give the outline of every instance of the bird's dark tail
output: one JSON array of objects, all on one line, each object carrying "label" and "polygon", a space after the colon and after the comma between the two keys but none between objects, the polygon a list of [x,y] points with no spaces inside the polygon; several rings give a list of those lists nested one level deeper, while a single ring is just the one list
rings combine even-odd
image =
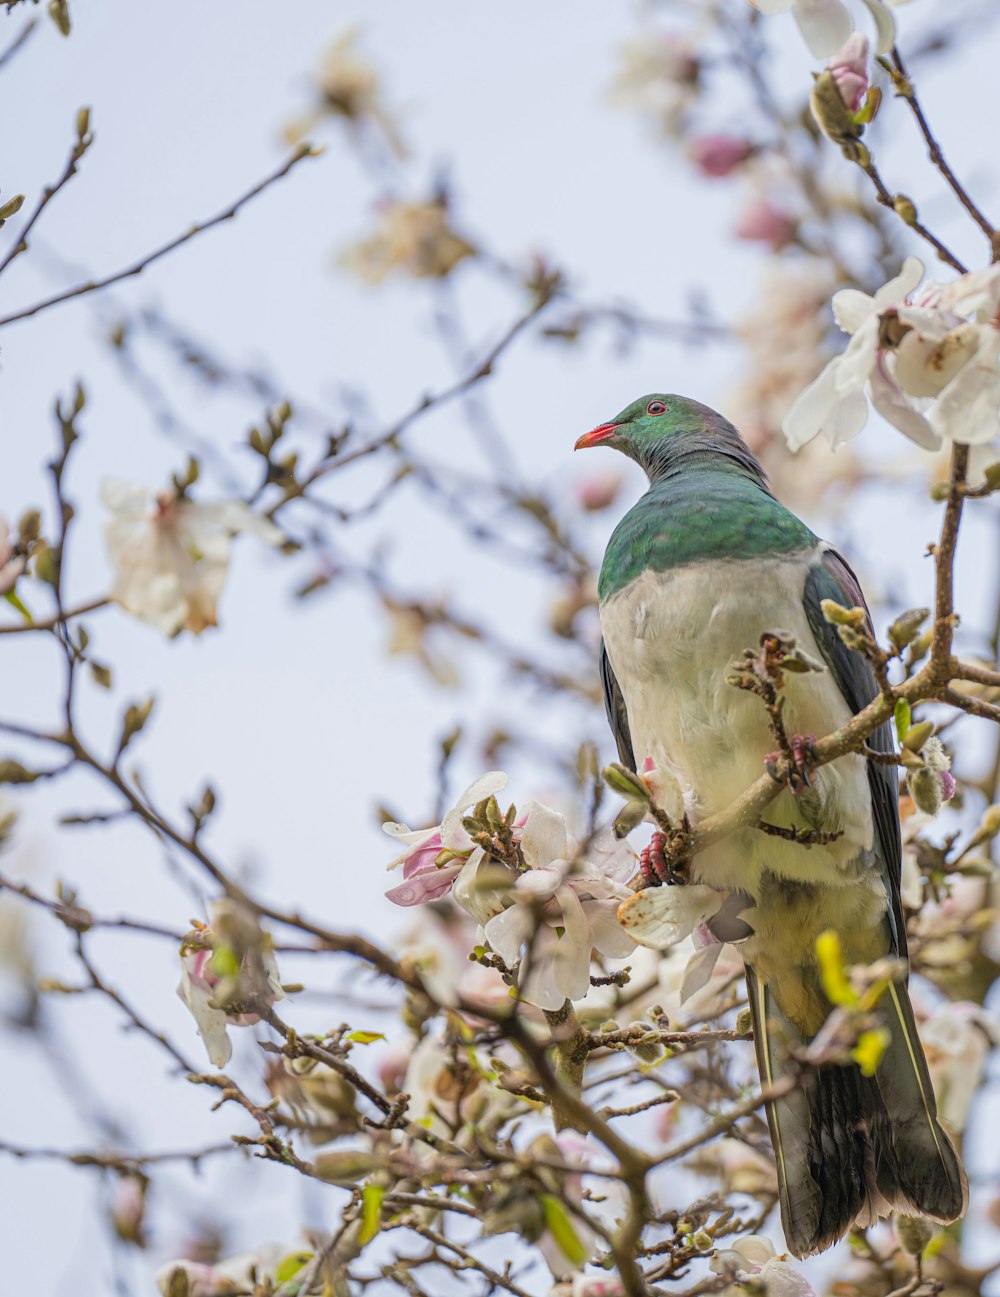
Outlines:
[{"label": "bird's dark tail", "polygon": [[[802,1087],[765,1106],[777,1168],[782,1223],[789,1250],[800,1258],[822,1250],[843,1236],[853,1224],[868,1225],[893,1210],[949,1223],[964,1212],[968,1198],[967,1180],[954,1146],[937,1119],[935,1099],[905,986],[894,982],[879,1005],[892,1039],[873,1077],[865,1077],[855,1064],[820,1068]],[[789,1042],[802,1043],[802,1034],[783,1016],[769,988],[747,967],[747,982],[761,1084],[774,1083],[785,1073]]]}]

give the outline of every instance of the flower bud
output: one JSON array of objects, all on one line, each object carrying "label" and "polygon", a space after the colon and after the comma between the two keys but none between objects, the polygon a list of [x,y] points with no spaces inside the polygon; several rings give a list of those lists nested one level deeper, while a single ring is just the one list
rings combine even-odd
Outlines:
[{"label": "flower bud", "polygon": [[858,627],[864,625],[866,617],[864,609],[859,607],[846,608],[832,599],[823,599],[821,603],[821,609],[825,620],[829,623],[839,626]]},{"label": "flower bud", "polygon": [[911,752],[918,753],[934,732],[934,724],[930,721],[922,721],[912,725],[907,729],[902,745]]},{"label": "flower bud", "polygon": [[940,809],[943,801],[943,792],[940,779],[937,772],[924,766],[907,774],[907,785],[911,796],[918,809],[931,816],[935,816]]},{"label": "flower bud", "polygon": [[916,207],[910,198],[903,194],[898,194],[894,197],[893,204],[894,209],[904,223],[911,227],[917,224],[918,217]]},{"label": "flower bud", "polygon": [[890,641],[897,652],[901,651],[914,641],[918,634],[921,626],[930,614],[930,610],[926,608],[916,608],[907,611],[895,619],[889,628],[888,633]]},{"label": "flower bud", "polygon": [[630,800],[640,801],[645,805],[649,804],[650,796],[649,790],[639,775],[619,763],[612,763],[603,769],[602,774],[603,779],[612,790],[626,797]]},{"label": "flower bud", "polygon": [[19,211],[25,199],[25,194],[18,194],[0,206],[0,224],[1,224]]},{"label": "flower bud", "polygon": [[380,1159],[367,1150],[359,1149],[344,1149],[322,1154],[315,1160],[315,1171],[320,1178],[329,1182],[349,1187],[378,1169],[381,1165]]},{"label": "flower bud", "polygon": [[625,837],[645,819],[647,814],[648,804],[631,798],[619,812],[615,818],[613,825],[615,836],[620,839]]},{"label": "flower bud", "polygon": [[912,1256],[919,1256],[927,1246],[932,1236],[932,1229],[926,1218],[919,1216],[904,1216],[894,1212],[893,1217],[893,1227],[903,1249]]},{"label": "flower bud", "polygon": [[860,138],[863,128],[855,119],[853,113],[846,103],[833,73],[828,69],[817,76],[810,97],[810,109],[819,128],[830,140],[842,146],[853,143]]}]

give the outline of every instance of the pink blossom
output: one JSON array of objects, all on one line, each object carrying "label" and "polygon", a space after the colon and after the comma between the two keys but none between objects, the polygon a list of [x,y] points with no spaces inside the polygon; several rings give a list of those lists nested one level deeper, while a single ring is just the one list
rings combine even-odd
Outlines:
[{"label": "pink blossom", "polygon": [[854,31],[840,50],[829,61],[828,68],[837,86],[844,104],[852,112],[857,112],[863,103],[869,84],[868,66],[869,44],[867,37]]},{"label": "pink blossom", "polygon": [[385,894],[390,901],[401,906],[411,906],[439,899],[450,891],[453,883],[465,862],[464,857],[448,865],[438,867],[435,862],[443,847],[440,831],[436,832],[403,860],[403,883],[389,890]]},{"label": "pink blossom", "polygon": [[941,797],[944,802],[951,800],[954,796],[956,791],[956,781],[953,775],[948,771],[939,771],[938,776],[941,788]]},{"label": "pink blossom", "polygon": [[615,473],[607,473],[600,475],[593,475],[583,479],[577,483],[576,490],[577,499],[581,507],[589,513],[604,509],[614,502],[620,492],[623,482],[622,475]]},{"label": "pink blossom", "polygon": [[[183,944],[180,951],[181,981],[176,991],[194,1017],[211,1062],[216,1067],[224,1067],[232,1054],[226,1030],[227,1026],[252,1026],[260,1020],[258,1014],[251,1012],[232,1012],[214,999],[215,992],[223,980],[212,964],[214,951],[211,943],[217,939],[211,925],[199,925],[195,937],[206,945]],[[225,979],[245,1002],[255,1000],[269,1004],[285,998],[274,956],[262,935],[261,949],[247,950],[235,978]]]},{"label": "pink blossom", "polygon": [[734,231],[737,238],[746,241],[766,243],[776,250],[786,246],[792,239],[795,233],[797,223],[789,213],[779,208],[765,199],[761,199],[752,203],[743,210]]},{"label": "pink blossom", "polygon": [[[477,862],[483,855],[482,849],[475,846],[462,824],[463,817],[481,800],[497,793],[506,785],[507,777],[501,772],[491,772],[477,780],[462,793],[454,807],[450,809],[439,826],[414,831],[404,824],[386,822],[382,830],[404,844],[404,850],[390,862],[387,868],[391,870],[402,864],[404,882],[386,892],[387,899],[400,906],[411,906],[437,900],[448,893],[465,865],[474,858]],[[439,867],[435,862],[443,849],[451,852],[454,858]]]},{"label": "pink blossom", "polygon": [[752,148],[748,141],[740,137],[720,133],[695,136],[689,142],[687,152],[690,160],[702,175],[711,178],[721,178],[729,175],[749,157]]}]

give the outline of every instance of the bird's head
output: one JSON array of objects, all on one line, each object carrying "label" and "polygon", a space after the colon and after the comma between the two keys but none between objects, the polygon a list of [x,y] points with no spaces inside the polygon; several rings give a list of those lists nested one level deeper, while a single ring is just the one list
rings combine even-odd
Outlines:
[{"label": "bird's head", "polygon": [[630,404],[613,419],[584,434],[575,442],[575,449],[606,445],[627,455],[643,467],[652,480],[678,464],[680,459],[692,454],[719,454],[739,461],[760,477],[761,471],[737,432],[720,414],[699,402],[678,395],[653,393],[642,397]]}]

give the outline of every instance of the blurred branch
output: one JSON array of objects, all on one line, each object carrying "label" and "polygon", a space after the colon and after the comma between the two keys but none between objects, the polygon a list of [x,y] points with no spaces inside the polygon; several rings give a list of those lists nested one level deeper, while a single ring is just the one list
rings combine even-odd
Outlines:
[{"label": "blurred branch", "polygon": [[4,67],[25,45],[38,26],[38,19],[31,18],[26,21],[20,32],[8,46],[0,54],[0,70]]},{"label": "blurred branch", "polygon": [[89,126],[89,109],[81,108],[77,115],[77,138],[71,150],[64,170],[55,182],[44,189],[37,204],[7,255],[0,262],[0,276],[21,253],[28,249],[28,237],[47,206],[77,172],[78,164],[92,143],[94,138]]},{"label": "blurred branch", "polygon": [[0,328],[25,318],[36,316],[54,306],[75,298],[100,291],[114,284],[139,275],[150,266],[201,234],[235,217],[243,207],[283,178],[300,162],[318,155],[310,144],[303,144],[277,169],[239,197],[224,210],[206,221],[194,224],[186,231],[123,269],[97,280],[90,280],[1,318]]}]

